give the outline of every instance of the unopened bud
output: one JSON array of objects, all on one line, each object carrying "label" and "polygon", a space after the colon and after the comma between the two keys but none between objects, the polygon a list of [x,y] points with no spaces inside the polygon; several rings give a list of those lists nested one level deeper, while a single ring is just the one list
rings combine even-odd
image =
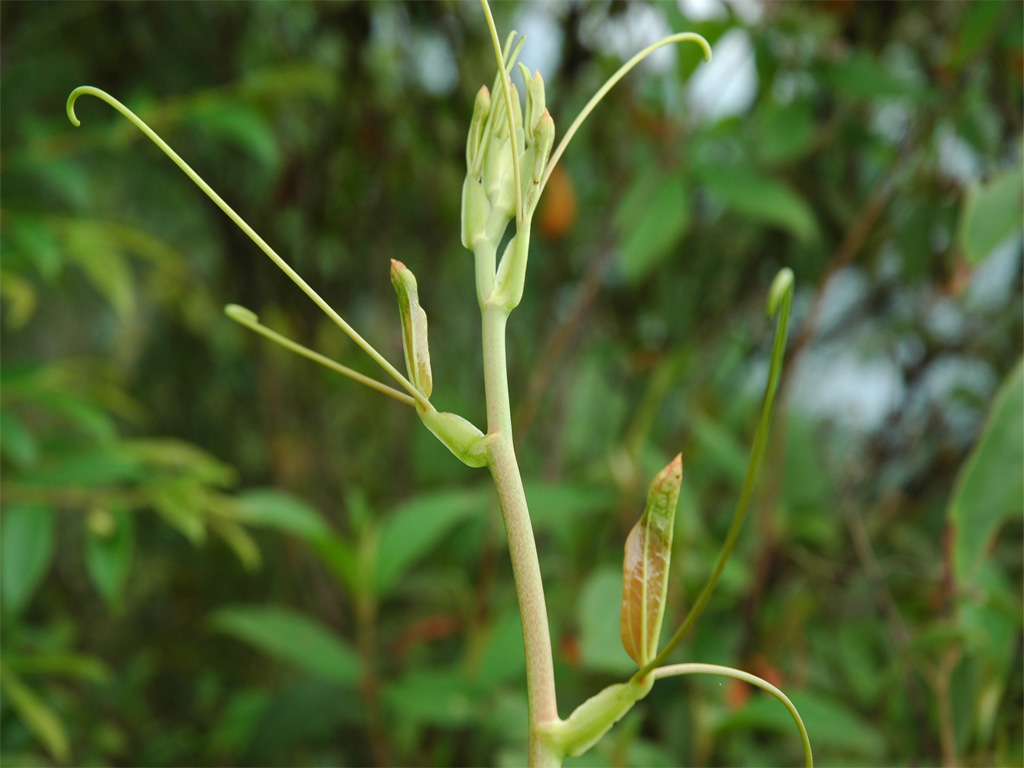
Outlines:
[{"label": "unopened bud", "polygon": [[535,139],[535,135],[542,116],[546,111],[545,85],[542,75],[537,71],[527,81],[526,113],[524,117],[527,134],[531,141]]},{"label": "unopened bud", "polygon": [[467,139],[467,170],[469,176],[479,176],[479,167],[482,156],[484,131],[491,108],[491,99],[489,89],[482,85],[476,96],[473,113]]},{"label": "unopened bud", "polygon": [[402,324],[403,347],[408,375],[412,384],[429,399],[432,389],[432,378],[428,342],[426,313],[420,305],[418,299],[418,286],[413,274],[402,262],[392,259],[391,264],[391,280],[397,294]]},{"label": "unopened bud", "polygon": [[524,158],[528,158],[531,164],[529,168],[530,178],[530,183],[524,185],[524,208],[529,214],[533,211],[537,203],[540,191],[540,183],[543,178],[553,146],[555,134],[555,125],[549,113],[546,109],[538,122],[532,147],[524,154]]},{"label": "unopened bud", "polygon": [[555,124],[546,108],[538,120],[535,133],[535,141],[536,153],[532,170],[532,178],[535,182],[539,182],[543,176],[554,143],[555,133]]},{"label": "unopened bud", "polygon": [[462,198],[461,227],[462,245],[470,250],[480,238],[486,236],[486,228],[490,213],[490,205],[482,183],[474,176],[467,175],[464,181]]},{"label": "unopened bud", "polygon": [[627,538],[623,568],[623,591],[620,624],[621,637],[624,648],[641,668],[656,656],[661,627],[664,616],[675,514],[681,485],[682,471],[681,455],[677,455],[653,480],[649,489],[646,508],[640,520],[634,527]]}]

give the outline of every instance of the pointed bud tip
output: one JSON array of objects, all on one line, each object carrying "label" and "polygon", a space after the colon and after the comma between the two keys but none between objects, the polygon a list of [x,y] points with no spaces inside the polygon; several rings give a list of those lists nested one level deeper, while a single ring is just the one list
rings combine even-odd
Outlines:
[{"label": "pointed bud tip", "polygon": [[224,311],[227,316],[237,322],[245,324],[253,324],[258,322],[258,316],[251,310],[236,304],[229,304],[224,307]]},{"label": "pointed bud tip", "polygon": [[391,267],[392,271],[402,270],[403,269],[407,269],[403,262],[395,259],[391,259]]},{"label": "pointed bud tip", "polygon": [[659,472],[652,483],[652,487],[664,492],[679,486],[681,484],[682,472],[682,459],[681,453],[676,455],[674,459]]}]

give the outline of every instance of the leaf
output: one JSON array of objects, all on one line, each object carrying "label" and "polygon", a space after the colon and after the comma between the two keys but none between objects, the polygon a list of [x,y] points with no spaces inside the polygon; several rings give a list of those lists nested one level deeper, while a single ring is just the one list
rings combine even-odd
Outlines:
[{"label": "leaf", "polygon": [[134,515],[124,510],[109,511],[92,513],[105,515],[112,523],[110,530],[97,530],[92,524],[87,528],[85,554],[86,570],[94,586],[110,607],[120,606],[123,602],[123,593],[134,554],[135,538]]},{"label": "leaf", "polygon": [[294,496],[270,489],[253,489],[238,495],[239,504],[237,517],[242,522],[250,525],[267,527],[293,534],[307,541],[320,539],[330,535],[330,528],[313,508]]},{"label": "leaf", "polygon": [[211,527],[232,550],[245,569],[249,571],[255,571],[261,564],[262,560],[258,546],[247,531],[240,525],[233,521],[213,516],[210,520]]},{"label": "leaf", "polygon": [[469,724],[473,719],[478,703],[467,685],[463,675],[458,669],[436,670],[413,670],[387,687],[384,699],[395,710],[399,721],[439,725],[454,728]]},{"label": "leaf", "polygon": [[481,513],[489,504],[491,492],[487,487],[467,491],[443,492],[418,496],[403,505],[383,522],[378,543],[375,582],[381,595],[391,591],[408,568],[429,551],[454,527],[470,517]]},{"label": "leaf", "polygon": [[681,455],[677,455],[652,481],[647,498],[647,505],[640,519],[628,535],[623,563],[623,585],[620,620],[620,630],[623,647],[639,666],[643,666],[656,656],[665,609],[675,516],[682,477]]},{"label": "leaf", "polygon": [[481,653],[477,667],[476,683],[484,690],[490,690],[505,682],[520,680],[525,670],[525,660],[521,621],[518,610],[510,610],[499,616],[492,623],[488,637]]},{"label": "leaf", "polygon": [[195,124],[252,155],[269,169],[277,168],[280,158],[275,137],[266,118],[255,109],[237,101],[206,100],[194,106],[190,118]]},{"label": "leaf", "polygon": [[28,728],[55,760],[62,763],[66,762],[70,756],[70,749],[66,731],[60,717],[37,694],[24,684],[18,675],[5,666],[0,677],[0,683],[10,702]]},{"label": "leaf", "polygon": [[778,165],[798,159],[807,153],[813,146],[817,131],[817,126],[809,103],[800,103],[783,106],[774,101],[767,101],[757,112],[752,143],[759,162],[765,165]]},{"label": "leaf", "polygon": [[960,239],[968,265],[975,265],[984,260],[998,246],[1015,233],[1019,234],[1024,218],[1024,170],[1018,167],[1007,171],[982,184],[975,184],[970,188],[961,214],[960,229]]},{"label": "leaf", "polygon": [[4,653],[4,664],[16,672],[27,675],[51,675],[62,676],[99,683],[109,680],[111,676],[109,668],[98,658],[84,654],[59,652],[32,652],[23,656],[10,653]]},{"label": "leaf", "polygon": [[[839,701],[806,692],[788,692],[789,697],[800,713],[816,751],[855,759],[856,763],[878,765],[887,752],[884,737],[858,714]],[[793,729],[793,720],[785,708],[779,706],[777,700],[767,695],[752,696],[743,708],[721,721],[718,728],[719,738],[727,731],[761,728],[790,737]]]},{"label": "leaf", "polygon": [[62,251],[60,243],[50,223],[45,217],[22,212],[12,217],[9,224],[5,223],[5,227],[9,226],[12,252],[5,253],[5,261],[10,258],[24,259],[35,267],[44,280],[50,280],[56,276],[62,264]]},{"label": "leaf", "polygon": [[735,168],[705,167],[697,170],[705,187],[727,207],[742,215],[765,224],[776,226],[788,232],[801,241],[809,241],[817,236],[818,230],[813,211],[805,200],[780,181],[772,177],[763,175],[750,168]]},{"label": "leaf", "polygon": [[580,627],[580,648],[583,663],[589,668],[615,674],[627,674],[636,670],[636,665],[623,649],[620,632],[620,616],[616,609],[621,600],[623,583],[621,568],[613,566],[596,569],[591,573],[582,589],[578,605],[578,619]]},{"label": "leaf", "polygon": [[665,178],[653,177],[641,177],[632,187],[624,200],[616,217],[616,223],[620,233],[621,244],[619,263],[627,279],[632,282],[637,282],[648,276],[676,247],[688,229],[690,221],[690,208],[688,192],[683,180],[676,175]]},{"label": "leaf", "polygon": [[134,439],[126,444],[126,453],[149,465],[184,473],[197,482],[218,487],[226,487],[235,483],[237,474],[234,468],[216,458],[206,451],[190,443],[180,440],[164,438]]},{"label": "leaf", "polygon": [[52,461],[47,465],[24,475],[20,480],[23,484],[47,486],[73,486],[94,488],[139,480],[144,474],[144,467],[136,460],[128,455],[119,446],[94,450],[84,451]]},{"label": "leaf", "polygon": [[122,249],[114,232],[102,223],[75,220],[67,223],[64,228],[66,251],[69,259],[79,266],[96,289],[110,304],[123,321],[134,313],[136,300],[133,275],[128,257]]},{"label": "leaf", "polygon": [[1004,521],[1021,515],[1024,510],[1024,434],[1020,425],[1024,422],[1024,361],[1019,361],[995,395],[988,419],[978,442],[958,475],[947,514],[953,537],[953,567],[959,585],[965,586],[974,580],[992,538]]},{"label": "leaf", "polygon": [[916,101],[926,101],[932,96],[926,88],[899,76],[877,61],[866,51],[856,50],[846,60],[832,64],[824,72],[824,81],[840,94],[854,98],[869,99],[903,97]]},{"label": "leaf", "polygon": [[34,313],[38,303],[38,294],[32,282],[11,270],[0,270],[0,296],[6,309],[6,321],[8,330],[18,330],[22,329]]},{"label": "leaf", "polygon": [[346,642],[315,621],[293,610],[270,606],[234,606],[220,609],[214,612],[211,622],[212,629],[231,635],[248,643],[268,654],[313,675],[342,684],[353,685],[357,683],[360,675],[359,658]]},{"label": "leaf", "polygon": [[21,419],[10,409],[0,409],[0,451],[4,457],[20,468],[25,468],[35,463],[38,456],[39,450],[35,437]]},{"label": "leaf", "polygon": [[0,534],[0,591],[5,609],[15,615],[20,613],[30,601],[40,583],[48,572],[54,556],[55,542],[55,515],[52,509],[43,505],[12,505],[5,506]]},{"label": "leaf", "polygon": [[113,420],[107,412],[75,393],[61,391],[39,392],[36,401],[41,405],[63,416],[84,434],[99,442],[111,442],[117,437],[117,429]]}]

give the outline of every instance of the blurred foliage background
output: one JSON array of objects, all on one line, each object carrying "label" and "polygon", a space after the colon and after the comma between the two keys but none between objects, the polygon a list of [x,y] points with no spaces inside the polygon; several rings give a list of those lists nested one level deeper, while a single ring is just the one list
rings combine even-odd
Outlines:
[{"label": "blurred foliage background", "polygon": [[[82,98],[75,130],[63,112],[68,92],[84,83],[110,90],[163,136],[362,333],[399,362],[401,338],[387,260],[400,257],[417,275],[432,331],[436,405],[483,423],[481,360],[470,256],[458,244],[465,133],[476,88],[494,78],[489,39],[476,3],[3,3],[0,9],[2,140],[2,654],[0,720],[4,765],[521,765],[525,755],[525,691],[519,622],[500,517],[486,477],[448,456],[406,408],[270,345],[222,316],[228,301],[252,307],[266,324],[371,375],[374,368],[153,145],[103,103]],[[742,541],[708,611],[674,658],[742,666],[783,686],[804,714],[820,765],[1020,765],[1022,748],[1022,109],[1022,8],[1019,3],[500,3],[497,25],[529,34],[522,60],[545,74],[550,108],[560,130],[622,60],[664,32],[695,29],[714,45],[715,61],[699,66],[696,46],[660,55],[617,87],[575,140],[545,196],[524,301],[510,322],[510,376],[520,452],[547,585],[561,714],[631,669],[617,635],[622,546],[653,472],[681,449],[685,464],[667,627],[679,621],[711,567],[735,503],[766,372],[771,329],[762,312],[770,277],[787,265],[798,275],[794,326],[772,444]],[[689,677],[663,683],[578,765],[786,765],[800,762],[800,746],[783,707],[742,685]]]}]

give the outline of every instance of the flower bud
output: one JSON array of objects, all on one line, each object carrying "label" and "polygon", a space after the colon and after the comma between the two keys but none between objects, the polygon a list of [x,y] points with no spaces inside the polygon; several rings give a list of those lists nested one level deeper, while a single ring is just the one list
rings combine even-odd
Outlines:
[{"label": "flower bud", "polygon": [[641,668],[656,656],[662,622],[664,616],[675,514],[681,485],[682,471],[681,455],[677,455],[653,480],[649,489],[646,510],[627,538],[623,568],[623,592],[620,622],[621,639],[628,654]]},{"label": "flower bud", "polygon": [[[534,141],[539,122],[546,110],[545,87],[544,81],[539,71],[536,71],[532,78],[527,78],[526,113],[524,117],[525,127],[529,141]],[[524,78],[529,73],[524,72]]]},{"label": "flower bud", "polygon": [[397,294],[402,324],[403,347],[405,356],[407,373],[411,382],[428,399],[432,390],[432,378],[428,343],[426,314],[418,300],[418,286],[413,274],[402,262],[392,259],[391,264],[391,280]]},{"label": "flower bud", "polygon": [[484,131],[491,108],[491,99],[489,89],[482,85],[476,96],[472,117],[467,139],[467,175],[472,176],[479,176],[479,166],[482,156]]},{"label": "flower bud", "polygon": [[477,241],[482,237],[486,237],[486,228],[490,213],[490,205],[482,183],[474,176],[467,175],[464,181],[462,200],[461,225],[462,243],[465,248],[472,249]]},{"label": "flower bud", "polygon": [[534,136],[534,142],[532,146],[524,155],[524,161],[529,159],[529,182],[524,185],[524,208],[529,215],[537,204],[540,189],[540,183],[542,179],[553,147],[555,130],[554,124],[549,112],[545,110],[539,121]]}]

